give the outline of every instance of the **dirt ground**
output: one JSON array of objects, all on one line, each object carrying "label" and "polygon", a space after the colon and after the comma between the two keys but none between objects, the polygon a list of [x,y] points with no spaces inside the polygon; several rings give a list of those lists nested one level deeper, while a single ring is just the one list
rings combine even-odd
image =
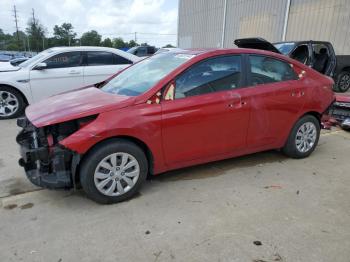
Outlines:
[{"label": "dirt ground", "polygon": [[0,122],[1,137],[0,142],[0,261],[42,261],[46,262],[85,261],[240,261],[261,262],[284,261],[327,262],[331,261],[349,262],[350,252],[350,133],[336,129],[322,133],[318,148],[309,158],[300,160],[289,159],[275,151],[261,153],[217,162],[167,173],[148,180],[135,199],[115,205],[99,205],[87,199],[83,192],[42,190],[31,185],[18,165],[18,149],[14,138],[18,131],[13,120]]}]

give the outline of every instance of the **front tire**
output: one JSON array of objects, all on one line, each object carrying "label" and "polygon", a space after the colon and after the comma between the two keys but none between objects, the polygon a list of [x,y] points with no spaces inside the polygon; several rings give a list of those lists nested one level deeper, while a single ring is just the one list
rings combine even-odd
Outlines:
[{"label": "front tire", "polygon": [[304,158],[309,156],[315,149],[317,145],[319,139],[320,133],[320,124],[317,118],[311,115],[305,115],[297,121],[291,131],[287,141],[285,145],[282,150],[288,156],[294,158]]},{"label": "front tire", "polygon": [[3,119],[7,119],[16,118],[23,114],[24,109],[25,107],[25,103],[22,95],[18,91],[13,88],[6,86],[0,86],[0,120]]},{"label": "front tire", "polygon": [[130,198],[136,193],[137,193],[143,183],[146,179],[148,171],[148,164],[147,159],[143,150],[133,143],[123,139],[116,139],[102,143],[93,149],[84,159],[80,171],[80,181],[83,189],[89,198],[101,204],[110,204],[120,202]]}]

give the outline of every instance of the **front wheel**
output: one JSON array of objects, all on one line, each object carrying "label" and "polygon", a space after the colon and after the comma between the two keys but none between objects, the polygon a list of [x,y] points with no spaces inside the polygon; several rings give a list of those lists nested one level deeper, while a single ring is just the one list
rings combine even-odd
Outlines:
[{"label": "front wheel", "polygon": [[320,133],[320,125],[318,120],[314,116],[310,115],[306,115],[299,119],[296,123],[291,131],[287,141],[282,151],[288,156],[294,158],[304,158],[309,156],[315,149],[317,145],[319,139]]},{"label": "front wheel", "polygon": [[8,119],[15,118],[19,116],[23,113],[25,105],[25,103],[21,94],[16,90],[10,87],[4,86],[0,86],[0,120],[3,119]]},{"label": "front wheel", "polygon": [[104,204],[116,203],[131,198],[139,189],[147,177],[148,169],[147,159],[142,149],[133,143],[122,139],[107,141],[99,145],[91,151],[83,161],[80,173],[80,181],[83,188],[89,198],[99,203]]}]

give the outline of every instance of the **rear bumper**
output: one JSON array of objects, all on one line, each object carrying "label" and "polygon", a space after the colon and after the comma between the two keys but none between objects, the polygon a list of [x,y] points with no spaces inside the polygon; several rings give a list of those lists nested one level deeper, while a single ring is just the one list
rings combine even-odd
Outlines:
[{"label": "rear bumper", "polygon": [[24,129],[17,135],[16,140],[20,147],[20,153],[21,157],[19,161],[20,166],[24,167],[26,175],[31,182],[37,186],[52,189],[68,189],[73,187],[74,185],[72,177],[72,160],[75,153],[59,145],[51,147],[48,146],[46,137],[43,129],[36,129],[28,120],[19,119],[16,124]]}]

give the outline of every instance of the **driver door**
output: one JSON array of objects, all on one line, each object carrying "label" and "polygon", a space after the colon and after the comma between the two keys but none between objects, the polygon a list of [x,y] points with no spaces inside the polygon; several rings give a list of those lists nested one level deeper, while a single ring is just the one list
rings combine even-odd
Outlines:
[{"label": "driver door", "polygon": [[30,72],[30,84],[33,97],[34,101],[36,102],[44,98],[60,93],[68,91],[82,87],[84,82],[83,75],[83,67],[81,66],[82,58],[81,52],[66,52],[59,54],[55,55],[42,62],[47,64],[46,68],[44,68],[36,71],[35,66]]},{"label": "driver door", "polygon": [[162,135],[164,152],[167,164],[171,166],[193,160],[210,158],[211,159],[215,158],[219,159],[221,155],[229,154],[246,147],[246,137],[249,118],[249,108],[246,102],[247,97],[241,94],[241,88],[244,84],[241,57],[240,55],[230,55],[211,58],[192,66],[176,78],[167,90],[165,97],[162,103]]}]

